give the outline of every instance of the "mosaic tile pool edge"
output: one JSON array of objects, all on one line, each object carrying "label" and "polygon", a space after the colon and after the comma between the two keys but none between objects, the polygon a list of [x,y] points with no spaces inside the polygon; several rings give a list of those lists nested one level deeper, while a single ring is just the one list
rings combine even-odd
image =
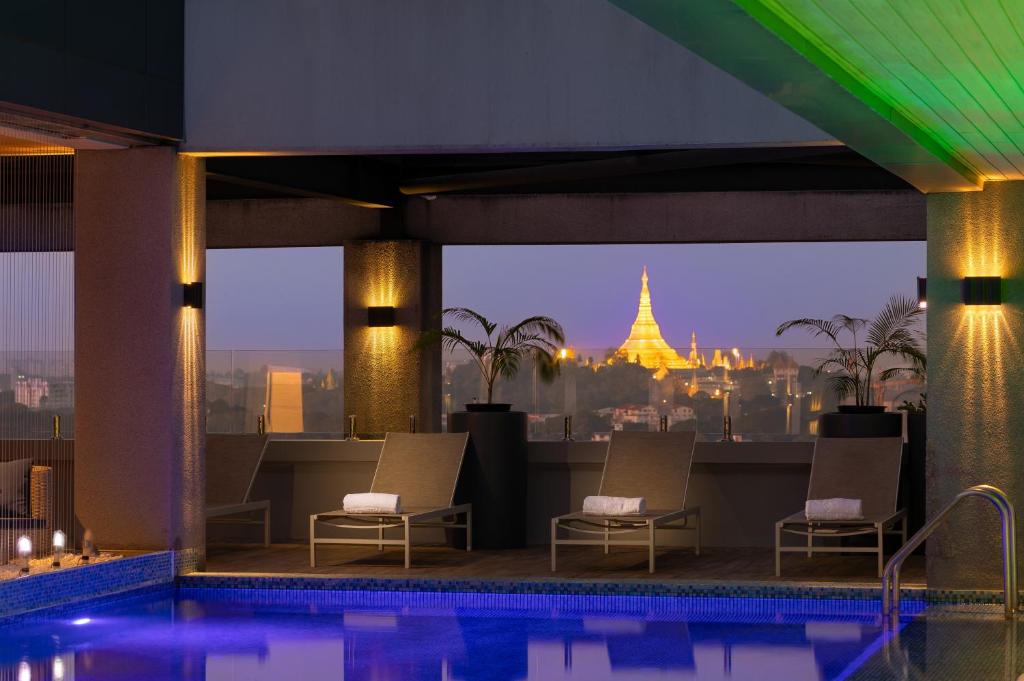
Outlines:
[{"label": "mosaic tile pool edge", "polygon": [[[741,598],[785,598],[808,599],[875,600],[880,599],[880,588],[864,586],[837,586],[804,584],[640,582],[570,580],[535,580],[531,581],[443,579],[249,575],[192,573],[178,578],[177,585],[188,588],[383,591],[421,591],[516,594],[730,597]],[[1002,604],[1001,592],[981,590],[942,590],[911,587],[900,590],[903,599],[948,604]]]},{"label": "mosaic tile pool edge", "polygon": [[0,582],[0,619],[22,614],[49,607],[70,605],[96,598],[152,586],[173,584],[175,576],[175,555],[171,550],[142,555],[125,557],[112,561],[51,572]]}]

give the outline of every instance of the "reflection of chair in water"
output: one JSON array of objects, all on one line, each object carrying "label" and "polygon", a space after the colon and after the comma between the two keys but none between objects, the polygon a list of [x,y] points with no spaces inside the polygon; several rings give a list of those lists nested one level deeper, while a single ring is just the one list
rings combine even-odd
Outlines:
[{"label": "reflection of chair in water", "polygon": [[[649,572],[653,573],[655,568],[656,529],[696,530],[695,551],[700,554],[701,530],[700,507],[686,507],[685,502],[695,439],[695,432],[666,432],[614,431],[609,443],[598,495],[645,498],[648,510],[642,514],[615,516],[598,515],[575,512],[553,518],[551,522],[551,569],[555,572],[557,547],[561,545],[584,545],[603,546],[607,555],[610,546],[642,546],[648,549]],[[558,539],[558,530],[599,536],[595,539]],[[695,525],[688,524],[691,516],[695,517]],[[618,538],[620,534],[630,538]]]},{"label": "reflection of chair in water", "polygon": [[[878,576],[881,577],[884,565],[884,535],[900,534],[902,543],[906,542],[906,510],[896,510],[903,442],[901,437],[866,438],[822,438],[815,443],[807,500],[841,498],[862,500],[863,518],[858,520],[808,520],[802,510],[777,522],[775,528],[776,577],[781,575],[781,553],[786,552],[806,553],[808,558],[814,553],[876,553]],[[865,535],[876,539],[871,546],[819,546],[813,544],[814,538],[839,538]],[[782,546],[783,534],[794,534],[806,538],[806,545]],[[893,530],[898,523],[901,530]]]},{"label": "reflection of chair in water", "polygon": [[[265,546],[270,545],[270,500],[250,500],[250,495],[268,440],[267,436],[250,434],[238,435],[225,435],[207,434],[206,480],[206,517],[208,521],[221,524],[262,524],[264,531],[263,541]],[[253,519],[254,515],[262,516],[262,519]]]},{"label": "reflection of chair in water", "polygon": [[681,672],[691,672],[696,669],[693,647],[690,641],[687,623],[682,621],[648,621],[626,617],[611,617],[599,618],[587,617],[582,619],[580,629],[572,628],[561,636],[552,636],[540,627],[530,632],[527,652],[529,674],[527,678],[548,681],[561,678],[570,679],[583,679],[595,675],[599,678],[611,676],[627,679],[642,674],[642,670],[654,670],[672,677]]}]

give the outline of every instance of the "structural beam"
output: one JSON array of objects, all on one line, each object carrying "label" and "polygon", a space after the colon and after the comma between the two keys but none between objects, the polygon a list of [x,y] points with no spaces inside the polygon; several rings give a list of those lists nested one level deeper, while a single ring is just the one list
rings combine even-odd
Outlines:
[{"label": "structural beam", "polygon": [[329,200],[288,198],[284,199],[220,200],[207,202],[208,248],[249,248],[339,246],[346,240],[371,239],[379,235],[382,210],[367,209]]},{"label": "structural beam", "polygon": [[400,210],[369,210],[313,199],[226,200],[209,202],[207,212],[209,248],[340,246],[347,240],[386,238],[388,215],[401,219],[404,236],[440,244],[571,244],[763,242],[884,240],[924,240],[926,235],[925,197],[914,190],[899,191],[825,192],[723,192],[604,194],[466,195],[441,196],[433,200],[410,198]]},{"label": "structural beam", "polygon": [[412,200],[407,203],[405,227],[410,237],[446,244],[565,244],[775,242],[807,241],[924,240],[926,235],[925,197],[914,191],[885,192],[715,192],[701,193],[590,195],[444,196],[432,201]]}]

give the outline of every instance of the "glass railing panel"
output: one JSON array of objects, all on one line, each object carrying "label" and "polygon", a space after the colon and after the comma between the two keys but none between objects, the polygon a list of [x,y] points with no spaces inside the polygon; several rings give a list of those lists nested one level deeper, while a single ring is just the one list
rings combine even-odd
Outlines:
[{"label": "glass railing panel", "polygon": [[256,432],[261,416],[268,432],[285,433],[318,433],[339,434],[344,431],[344,414],[342,376],[342,350],[212,350],[207,352],[207,431],[213,433],[233,433]]},{"label": "glass railing panel", "polygon": [[72,352],[62,351],[0,351],[0,410],[9,417],[0,419],[0,439],[47,439],[54,435],[54,417],[59,417],[61,437],[70,438],[74,436],[74,356]]},{"label": "glass railing panel", "polygon": [[[690,348],[675,350],[674,366],[651,367],[606,349],[575,349],[568,351],[557,379],[545,383],[530,362],[525,364],[515,379],[497,381],[492,401],[512,403],[512,408],[528,412],[530,439],[562,439],[565,417],[571,417],[574,440],[606,439],[613,430],[657,430],[663,423],[670,429],[696,430],[703,441],[721,440],[725,435],[725,416],[730,418],[731,438],[740,441],[796,441],[814,439],[820,414],[835,410],[839,401],[830,388],[828,373],[816,374],[815,368],[828,351],[820,348],[762,348],[742,349]],[[467,403],[486,400],[486,389],[476,366],[465,352],[445,355],[444,368],[444,414],[464,409]],[[882,370],[904,364],[888,358],[877,365],[872,386],[873,402],[894,409],[904,401],[916,402],[926,389],[922,380],[908,373],[883,382],[877,379]]]}]

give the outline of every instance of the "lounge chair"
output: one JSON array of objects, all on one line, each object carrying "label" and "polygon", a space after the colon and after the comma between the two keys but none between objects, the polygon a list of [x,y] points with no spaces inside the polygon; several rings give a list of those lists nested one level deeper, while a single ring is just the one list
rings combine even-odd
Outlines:
[{"label": "lounge chair", "polygon": [[207,522],[218,524],[262,524],[264,546],[270,546],[270,500],[251,500],[250,495],[268,440],[266,435],[212,435],[207,435],[206,488],[207,501],[206,514]]},{"label": "lounge chair", "polygon": [[[647,509],[642,515],[609,516],[585,514],[581,511],[556,517],[551,520],[551,570],[556,571],[557,547],[561,545],[580,545],[603,546],[606,555],[610,546],[643,546],[648,548],[649,573],[654,573],[655,566],[656,529],[692,530],[696,532],[695,552],[699,556],[701,541],[700,507],[686,508],[685,501],[695,441],[695,432],[670,432],[614,431],[609,444],[598,494],[604,496],[645,497]],[[557,532],[561,530],[599,536],[591,539],[560,539]],[[638,532],[647,532],[644,538],[615,538],[622,534],[635,536]]]},{"label": "lounge chair", "polygon": [[[404,550],[404,564],[407,569],[411,564],[411,527],[465,528],[468,552],[472,547],[471,503],[453,505],[455,490],[469,438],[468,433],[437,433],[425,434],[387,433],[369,491],[400,495],[402,512],[391,514],[347,512],[343,509],[310,515],[310,567],[316,567],[316,546],[326,544],[376,545],[381,552],[385,545],[403,546]],[[375,532],[377,538],[336,538],[318,537],[316,533],[320,526]],[[402,527],[401,539],[384,539],[384,530]],[[466,519],[462,524],[457,522],[460,514]]]},{"label": "lounge chair", "polygon": [[[815,445],[807,500],[837,498],[858,499],[862,500],[863,520],[809,521],[802,510],[775,523],[775,575],[781,577],[781,555],[785,552],[799,552],[811,557],[813,553],[877,553],[878,577],[882,574],[884,563],[884,534],[899,534],[904,544],[907,537],[906,509],[896,509],[903,443],[901,436],[880,438],[818,438]],[[839,538],[873,534],[877,540],[872,546],[814,546],[814,538]],[[806,545],[783,546],[782,541],[783,533],[799,535],[806,538]],[[893,529],[899,523],[900,530]]]}]

